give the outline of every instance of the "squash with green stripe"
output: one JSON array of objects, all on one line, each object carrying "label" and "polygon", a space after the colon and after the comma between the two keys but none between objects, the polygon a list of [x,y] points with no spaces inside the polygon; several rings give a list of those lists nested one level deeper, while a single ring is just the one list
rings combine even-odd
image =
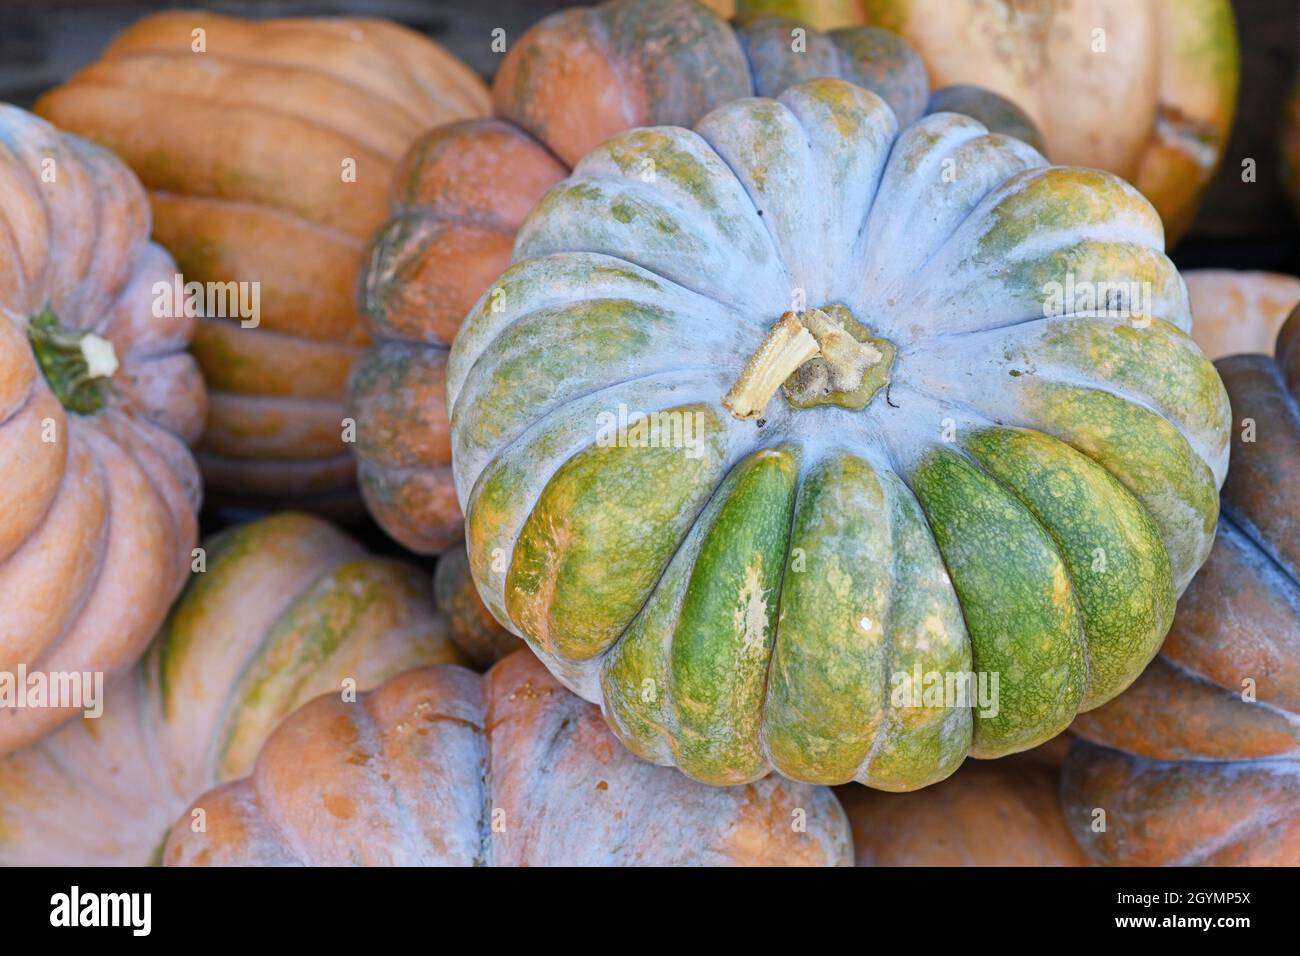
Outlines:
[{"label": "squash with green stripe", "polygon": [[201,558],[168,621],[137,668],[106,690],[101,717],[77,719],[34,745],[0,760],[0,865],[142,865],[154,860],[176,816],[205,788],[249,774],[263,742],[285,716],[317,695],[364,691],[407,669],[437,663],[464,663],[465,657],[449,638],[447,619],[435,611],[429,575],[402,562],[370,556],[357,543],[319,518],[283,513],[218,533],[204,542]]},{"label": "squash with green stripe", "polygon": [[1181,593],[1211,548],[1228,456],[1229,404],[1215,369],[1192,343],[1186,286],[1163,251],[1160,220],[1138,192],[1107,172],[1049,166],[1033,148],[954,113],[931,114],[903,128],[885,100],[844,80],[820,79],[718,108],[695,126],[634,129],[596,148],[545,196],[518,232],[513,263],[471,311],[446,365],[454,472],[466,520],[471,569],[486,606],[578,694],[602,704],[611,726],[634,752],[714,784],[746,783],[774,770],[800,780],[910,790],[946,777],[968,753],[989,758],[1034,747],[1125,689],[1158,651]]}]

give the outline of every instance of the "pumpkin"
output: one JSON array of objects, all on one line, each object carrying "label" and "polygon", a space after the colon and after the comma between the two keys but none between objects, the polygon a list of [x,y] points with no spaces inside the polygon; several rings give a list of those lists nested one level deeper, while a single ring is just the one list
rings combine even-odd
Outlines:
[{"label": "pumpkin", "polygon": [[1300,278],[1272,272],[1219,269],[1203,269],[1184,272],[1194,319],[1192,336],[1208,358],[1215,359],[1241,353],[1271,353],[1279,329],[1294,306],[1300,302]]},{"label": "pumpkin", "polygon": [[1146,865],[1203,863],[1221,865],[1300,864],[1300,413],[1300,311],[1298,307],[1279,331],[1275,355],[1234,355],[1217,362],[1234,413],[1233,465],[1224,486],[1219,535],[1209,559],[1186,594],[1158,659],[1124,695],[1075,721],[1075,733],[1102,746],[1084,745],[1071,754],[1062,782],[1067,817],[1078,840],[1098,862]]},{"label": "pumpkin", "polygon": [[[377,342],[358,363],[349,386],[349,415],[356,420],[359,481],[369,511],[392,537],[415,552],[437,553],[459,542],[464,529],[454,487],[444,390],[447,350],[465,313],[509,262],[515,232],[537,200],[593,146],[630,127],[660,124],[690,125],[710,110],[740,96],[774,94],[793,82],[827,73],[855,81],[880,94],[906,122],[925,110],[929,84],[919,58],[893,35],[872,28],[806,35],[806,52],[793,52],[790,33],[799,24],[777,17],[758,17],[730,26],[690,0],[612,0],[596,7],[567,9],[542,20],[512,46],[493,84],[494,119],[453,124],[431,131],[410,149],[394,181],[393,216],[373,238],[362,279],[362,303]],[[1020,136],[1033,130],[1022,112],[997,97],[970,88],[961,95],[961,107]]]},{"label": "pumpkin", "polygon": [[400,672],[432,663],[460,663],[465,659],[448,638],[447,620],[433,610],[431,585],[425,572],[400,562],[368,556],[358,544],[322,520],[298,514],[284,513],[223,531],[204,541],[201,571],[193,576],[145,658],[106,692],[102,717],[77,720],[0,762],[0,864],[49,865],[141,865],[155,858],[175,817],[206,787],[247,774],[263,742],[284,716],[319,694],[349,688],[367,689]]},{"label": "pumpkin", "polygon": [[[1126,688],[1159,649],[1179,594],[1210,551],[1228,453],[1229,406],[1219,376],[1188,336],[1191,320],[1184,283],[1162,251],[1159,217],[1136,190],[1107,172],[1049,166],[1032,148],[957,114],[932,114],[903,129],[880,97],[844,81],[824,78],[719,108],[694,128],[634,129],[599,146],[541,200],[519,231],[512,265],[471,310],[446,365],[455,483],[466,516],[471,569],[487,608],[530,644],[565,684],[602,707],[615,732],[636,754],[714,784],[746,783],[774,770],[799,780],[909,790],[948,776],[968,753],[988,758],[1034,747]],[[972,707],[976,678],[998,705]]]},{"label": "pumpkin", "polygon": [[195,437],[203,416],[204,384],[185,348],[194,329],[191,319],[154,311],[154,282],[170,282],[176,268],[168,253],[150,241],[150,214],[145,194],[128,168],[106,151],[13,106],[0,104],[0,359],[0,595],[0,755],[35,739],[80,710],[27,697],[30,676],[98,672],[109,681],[128,669],[143,652],[184,580],[197,532],[199,477],[186,441]]},{"label": "pumpkin", "polygon": [[565,691],[526,650],[503,659],[484,677],[458,667],[432,667],[402,674],[350,704],[332,694],[318,698],[289,717],[266,742],[250,776],[202,794],[174,826],[163,854],[167,865],[810,865],[849,864],[853,854],[844,812],[828,789],[769,779],[741,788],[710,788],[632,757],[613,738],[594,708]]},{"label": "pumpkin", "polygon": [[1082,866],[1088,862],[1066,825],[1059,798],[1060,768],[1069,747],[1067,733],[1031,751],[995,761],[968,760],[950,779],[912,793],[890,793],[854,785],[839,788],[837,792],[851,825],[858,866]]},{"label": "pumpkin", "polygon": [[487,91],[469,69],[433,42],[390,22],[362,19],[293,19],[248,21],[195,11],[178,11],[142,18],[112,42],[98,60],[40,99],[36,111],[66,128],[112,148],[134,169],[150,192],[156,238],[175,255],[187,282],[240,284],[241,301],[214,297],[199,322],[193,348],[212,393],[199,455],[209,496],[218,504],[267,506],[276,502],[344,511],[355,498],[355,470],[342,401],[348,372],[368,340],[354,298],[364,243],[385,218],[390,180],[407,146],[434,124],[481,115],[487,110]]},{"label": "pumpkin", "polygon": [[517,638],[501,626],[483,604],[470,573],[467,552],[463,544],[439,557],[434,574],[434,595],[437,608],[447,617],[450,637],[465,654],[476,669],[484,670],[521,646]]},{"label": "pumpkin", "polygon": [[[1045,137],[1047,155],[1056,163],[1096,167],[1114,172],[1136,185],[1160,213],[1170,244],[1186,232],[1225,150],[1234,116],[1240,73],[1240,56],[1230,0],[1048,0],[1036,3],[991,3],[977,0],[857,0],[863,16],[854,20],[897,32],[919,52],[936,87],[976,82],[1022,107]],[[742,5],[752,8],[789,7],[786,3],[759,0]]]}]

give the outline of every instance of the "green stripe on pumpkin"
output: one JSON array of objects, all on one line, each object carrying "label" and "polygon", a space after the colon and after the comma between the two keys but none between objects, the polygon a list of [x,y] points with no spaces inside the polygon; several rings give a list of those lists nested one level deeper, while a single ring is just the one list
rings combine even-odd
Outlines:
[{"label": "green stripe on pumpkin", "polygon": [[994,428],[972,435],[965,444],[985,469],[1018,497],[1050,534],[1070,573],[1074,592],[1083,613],[1089,661],[1089,684],[1080,709],[1092,709],[1121,692],[1138,676],[1158,650],[1172,621],[1175,601],[1170,563],[1157,527],[1142,505],[1107,471],[1061,441],[1032,430]]},{"label": "green stripe on pumpkin", "polygon": [[524,524],[514,549],[506,584],[506,608],[509,618],[529,639],[567,659],[581,661],[596,657],[618,638],[645,601],[697,515],[720,480],[725,464],[722,453],[723,425],[711,409],[693,405],[664,411],[692,417],[699,426],[696,450],[679,447],[660,419],[653,420],[644,446],[627,444],[593,445],[574,455],[552,476]]},{"label": "green stripe on pumpkin", "polygon": [[800,463],[796,451],[789,448],[759,450],[740,462],[726,478],[703,518],[708,529],[694,563],[671,646],[671,697],[677,723],[675,754],[679,767],[688,775],[711,784],[739,784],[759,778],[770,770],[760,740],[761,715]]},{"label": "green stripe on pumpkin", "polygon": [[996,674],[999,680],[997,714],[976,713],[971,753],[978,757],[996,757],[1032,747],[1062,732],[1073,718],[1084,695],[1087,679],[1082,620],[1065,564],[1046,531],[1011,493],[960,455],[941,448],[929,454],[916,469],[911,485],[925,512],[959,598],[973,646],[973,660],[976,673]]}]

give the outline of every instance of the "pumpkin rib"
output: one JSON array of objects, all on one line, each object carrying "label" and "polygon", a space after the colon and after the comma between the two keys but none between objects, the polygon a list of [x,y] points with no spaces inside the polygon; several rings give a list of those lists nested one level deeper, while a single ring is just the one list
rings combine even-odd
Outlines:
[{"label": "pumpkin rib", "polygon": [[149,194],[171,200],[229,209],[247,209],[268,214],[320,235],[324,239],[359,250],[365,245],[362,239],[323,223],[305,218],[293,211],[272,205],[228,196],[188,195],[150,187]]},{"label": "pumpkin rib", "polygon": [[[361,24],[364,29],[377,30],[398,43],[396,58],[403,73],[425,97],[428,105],[440,107],[457,119],[484,114],[490,109],[490,101],[477,75],[448,51],[436,46],[432,51],[426,50],[424,37],[400,24],[380,19],[356,18],[352,22]],[[436,69],[422,70],[423,64],[408,54],[414,54],[417,43],[420,48],[419,53],[429,58],[431,68],[436,60]],[[459,81],[454,98],[443,86],[448,79],[448,73],[453,83]]]},{"label": "pumpkin rib", "polygon": [[[41,565],[39,554],[47,524],[80,502],[97,502],[101,520],[95,523],[95,535],[83,572],[76,577],[77,589],[67,594],[60,617],[52,622],[49,615],[41,614],[34,627],[21,636],[26,639],[27,646],[19,645],[16,660],[11,646],[6,639],[3,664],[5,670],[15,670],[14,665],[58,643],[79,617],[99,576],[106,548],[107,529],[109,524],[107,479],[101,463],[80,440],[70,438],[70,457],[76,456],[84,463],[79,469],[76,463],[65,469],[41,523],[15,551],[0,562],[0,572],[8,576],[22,559],[23,553],[29,544],[33,550],[27,557]],[[70,483],[78,479],[94,483],[95,494],[74,495]],[[37,628],[44,623],[48,629],[43,636]],[[73,513],[73,520],[83,516],[79,513]],[[14,593],[22,594],[16,587]]]},{"label": "pumpkin rib", "polygon": [[[79,74],[64,85],[65,91],[81,88],[96,88],[136,94],[165,101],[173,100],[176,108],[184,109],[189,105],[202,105],[206,107],[225,107],[298,121],[304,125],[336,135],[394,164],[402,157],[402,151],[373,137],[368,129],[353,130],[314,118],[310,114],[255,100],[238,100],[219,95],[204,95],[172,85],[149,87],[127,82],[109,72],[109,75]],[[272,66],[216,53],[203,53],[208,57],[246,68],[272,69]],[[122,61],[116,58],[95,63],[96,68],[107,70]],[[286,73],[303,73],[301,69],[279,68]],[[316,72],[323,77],[330,77],[327,73]],[[177,52],[174,56],[181,57],[188,55]],[[160,51],[150,56],[166,55]],[[374,117],[374,122],[380,122],[380,117]]]},{"label": "pumpkin rib", "polygon": [[[350,63],[353,53],[370,59],[382,53],[374,44],[365,43],[365,49],[328,28],[328,24],[312,18],[291,18],[261,22],[209,13],[198,13],[205,28],[215,25],[229,36],[231,48],[238,50],[241,57],[260,64],[266,62],[321,72],[320,62],[326,60],[336,67]],[[142,20],[112,40],[105,50],[104,58],[113,59],[130,50],[166,50],[178,38],[183,38],[182,45],[188,49],[196,15],[177,11],[165,11]],[[416,92],[407,84],[391,84],[389,71],[368,69],[372,64],[358,63],[355,70],[333,72],[326,74],[356,86],[370,96],[400,104],[413,111],[414,101],[402,102],[398,87],[405,87],[404,93]],[[328,41],[331,57],[318,47],[308,56],[298,54],[296,40],[311,36]],[[166,34],[173,21],[181,21],[176,37]],[[209,49],[202,55],[211,56],[215,53]],[[237,41],[231,34],[240,34]],[[155,35],[147,40],[141,36]]]},{"label": "pumpkin rib", "polygon": [[[151,114],[175,113],[172,101],[184,99],[170,94],[146,94],[128,87],[105,86],[101,83],[71,83],[45,94],[35,107],[57,121],[83,129],[119,150],[127,160],[133,160],[144,183],[152,192],[163,184],[182,187],[206,198],[224,198],[231,195],[229,182],[224,187],[212,172],[213,159],[206,149],[186,138],[173,139],[175,150],[188,151],[182,164],[168,166],[164,175],[151,157],[160,155],[159,131],[130,124],[140,112]],[[231,141],[244,143],[248,151],[265,153],[254,161],[265,175],[287,167],[283,149],[269,150],[246,130],[257,130],[268,114],[260,109],[233,107],[190,98],[179,113],[211,138],[214,130],[225,128]],[[262,178],[242,183],[238,195],[252,193],[251,202],[305,217],[317,215],[316,221],[364,240],[372,225],[359,209],[367,205],[362,190],[349,190],[344,208],[317,209],[296,193],[286,197],[282,181],[275,185]],[[341,156],[355,155],[358,163],[376,169],[390,169],[393,161],[319,123],[279,112],[273,115],[292,129],[281,134],[280,144],[291,143],[301,151],[305,143],[318,140],[314,150]],[[303,184],[301,168],[298,178],[286,179],[297,187]],[[254,165],[247,157],[236,156],[240,165]],[[137,139],[133,144],[122,138],[125,134]],[[369,181],[363,177],[351,186]]]},{"label": "pumpkin rib", "polygon": [[[133,426],[129,419],[106,424],[103,430],[108,439],[116,444],[142,478],[153,497],[162,505],[161,509],[166,519],[167,537],[180,541],[189,536],[197,537],[197,522],[195,504],[190,502],[185,490],[175,478],[167,475],[167,467],[161,456],[149,450],[138,434],[132,434]],[[182,583],[190,565],[187,555],[180,555],[178,576]],[[188,512],[191,524],[188,528],[182,525],[184,512]],[[169,486],[164,489],[163,481],[169,481]]]},{"label": "pumpkin rib", "polygon": [[1220,520],[1227,524],[1249,544],[1256,555],[1266,561],[1269,567],[1278,573],[1300,593],[1300,578],[1293,569],[1279,559],[1274,551],[1264,542],[1258,529],[1249,520],[1243,520],[1231,502],[1225,498],[1221,503]]},{"label": "pumpkin rib", "polygon": [[[1229,698],[1240,699],[1240,695],[1235,693],[1199,671],[1189,663],[1165,653],[1162,657],[1163,663],[1188,679],[1201,685],[1208,691],[1219,692]],[[1279,704],[1260,698],[1250,701],[1250,706],[1259,708],[1270,713],[1295,729],[1300,735],[1300,715]],[[1285,760],[1300,757],[1300,743],[1291,751],[1256,757],[1259,761],[1272,760]],[[1193,756],[1189,755],[1176,758],[1176,762],[1222,762],[1222,758],[1211,756]],[[1155,761],[1162,758],[1143,754],[1136,754],[1146,759]]]},{"label": "pumpkin rib", "polygon": [[[1050,361],[1037,361],[1035,366],[1040,380],[1048,381],[1053,385],[1092,391],[1104,391],[1169,422],[1202,462],[1219,458],[1206,444],[1202,436],[1194,433],[1179,413],[1183,410],[1162,406],[1149,396],[1121,383],[1087,378],[1078,370]],[[999,416],[989,413],[971,402],[958,402],[949,396],[916,390],[921,394],[940,404],[960,407],[983,418],[990,424],[1003,424]],[[1020,421],[1020,426],[1042,430],[1028,417]],[[1215,480],[1222,482],[1223,475],[1215,469]],[[1105,469],[1104,464],[1089,456],[1093,461]],[[1226,460],[1221,469],[1226,474]],[[1075,449],[1086,455],[1082,449]]]}]

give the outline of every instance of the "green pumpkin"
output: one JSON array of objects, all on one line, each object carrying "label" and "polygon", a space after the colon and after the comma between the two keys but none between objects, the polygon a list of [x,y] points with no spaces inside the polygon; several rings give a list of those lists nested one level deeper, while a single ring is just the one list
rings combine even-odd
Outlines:
[{"label": "green pumpkin", "polygon": [[931,114],[900,132],[893,111],[873,92],[829,78],[795,86],[776,99],[744,98],[710,113],[694,128],[632,129],[594,150],[540,202],[518,234],[513,264],[468,316],[447,365],[454,468],[475,579],[487,607],[577,693],[600,704],[612,728],[635,753],[708,782],[734,785],[776,771],[799,780],[913,790],[949,775],[969,753],[988,758],[1034,747],[1131,684],[1157,651],[1181,593],[1212,544],[1228,453],[1229,408],[1219,376],[1191,340],[1186,286],[1165,254],[1159,217],[1135,189],[1107,172],[1049,166],[1036,150],[955,113]]}]

